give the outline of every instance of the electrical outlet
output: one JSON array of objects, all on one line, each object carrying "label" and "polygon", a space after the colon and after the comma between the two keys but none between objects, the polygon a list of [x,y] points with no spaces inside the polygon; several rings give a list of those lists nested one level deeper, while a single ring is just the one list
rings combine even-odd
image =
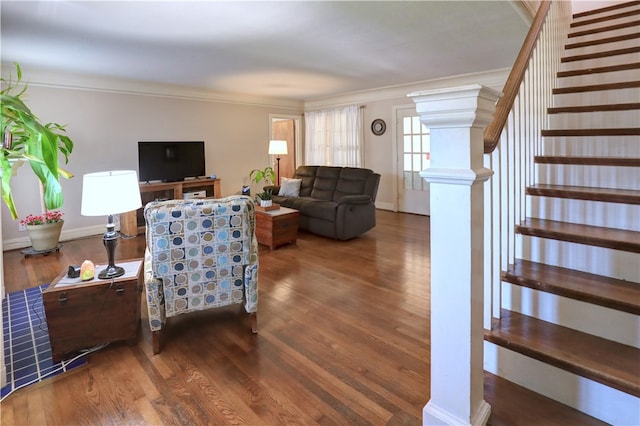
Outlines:
[{"label": "electrical outlet", "polygon": [[18,226],[19,231],[26,231],[26,225],[19,223]]}]

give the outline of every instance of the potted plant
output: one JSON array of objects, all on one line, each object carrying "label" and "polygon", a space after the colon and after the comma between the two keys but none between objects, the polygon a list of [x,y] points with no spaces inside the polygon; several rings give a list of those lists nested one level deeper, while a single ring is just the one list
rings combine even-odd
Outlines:
[{"label": "potted plant", "polygon": [[272,197],[273,193],[271,189],[266,189],[262,192],[257,194],[257,199],[259,200],[261,207],[271,207],[272,205]]},{"label": "potted plant", "polygon": [[33,250],[40,251],[46,251],[51,250],[57,247],[62,227],[64,221],[62,218],[63,213],[57,211],[48,211],[41,215],[29,215],[24,219],[19,222],[25,226],[29,234]]},{"label": "potted plant", "polygon": [[268,166],[263,169],[255,169],[251,171],[249,176],[252,181],[256,184],[260,184],[262,181],[265,185],[269,185],[273,183],[276,175],[272,167]]},{"label": "potted plant", "polygon": [[2,138],[2,144],[0,152],[0,172],[2,191],[2,197],[10,212],[13,219],[17,219],[18,215],[12,194],[11,179],[23,163],[28,162],[42,185],[45,215],[49,210],[59,209],[63,203],[62,189],[59,180],[60,176],[70,179],[73,175],[59,166],[58,155],[62,154],[67,164],[69,156],[73,149],[73,143],[69,137],[64,134],[65,126],[55,123],[42,124],[25,104],[22,99],[27,89],[27,84],[21,84],[22,76],[20,66],[16,63],[17,80],[0,78],[4,88],[0,91],[1,116],[0,131]]}]

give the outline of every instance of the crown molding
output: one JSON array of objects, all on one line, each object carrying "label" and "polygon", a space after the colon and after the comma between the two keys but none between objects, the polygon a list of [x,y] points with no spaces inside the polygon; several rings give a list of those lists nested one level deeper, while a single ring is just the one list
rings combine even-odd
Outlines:
[{"label": "crown molding", "polygon": [[318,98],[305,101],[304,106],[305,111],[325,108],[329,108],[353,104],[364,104],[377,101],[382,101],[400,98],[406,98],[409,93],[436,89],[440,89],[461,86],[472,84],[477,84],[501,91],[506,81],[511,68],[504,68],[495,70],[477,73],[472,73],[412,83],[404,85],[388,86],[370,90],[354,92],[328,97]]},{"label": "crown molding", "polygon": [[[200,88],[185,86],[162,84],[137,80],[123,79],[59,71],[25,66],[21,66],[23,73],[28,76],[25,80],[29,86],[111,93],[173,98],[224,103],[248,105],[253,106],[289,109],[298,111],[303,108],[303,102],[298,100],[266,97],[244,94],[215,92]],[[2,63],[2,76],[16,70],[13,65]]]}]

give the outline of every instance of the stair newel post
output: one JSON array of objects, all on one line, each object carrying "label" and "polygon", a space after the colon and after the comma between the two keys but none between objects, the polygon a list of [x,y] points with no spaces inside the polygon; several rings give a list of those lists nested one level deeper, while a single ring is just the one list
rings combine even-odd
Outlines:
[{"label": "stair newel post", "polygon": [[423,411],[423,425],[479,425],[487,422],[491,409],[483,397],[483,320],[484,298],[483,281],[484,271],[484,182],[490,178],[493,172],[483,167],[483,129],[491,121],[500,92],[478,85],[425,91],[410,94],[414,101],[422,123],[430,129],[431,153],[431,168],[421,172],[421,176],[430,183],[431,225],[431,386],[430,399]]}]

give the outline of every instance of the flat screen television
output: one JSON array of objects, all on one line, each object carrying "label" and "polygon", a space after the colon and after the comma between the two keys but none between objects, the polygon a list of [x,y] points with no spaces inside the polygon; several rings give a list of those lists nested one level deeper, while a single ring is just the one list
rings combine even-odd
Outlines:
[{"label": "flat screen television", "polygon": [[140,181],[154,181],[173,182],[196,177],[205,176],[205,153],[203,141],[138,141],[138,153],[139,177]]}]

